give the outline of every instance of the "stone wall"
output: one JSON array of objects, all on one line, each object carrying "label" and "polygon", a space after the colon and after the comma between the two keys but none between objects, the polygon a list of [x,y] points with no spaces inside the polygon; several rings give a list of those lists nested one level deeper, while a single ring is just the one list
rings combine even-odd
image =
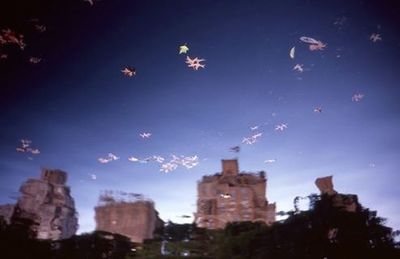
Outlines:
[{"label": "stone wall", "polygon": [[100,230],[123,235],[129,237],[134,242],[141,243],[146,239],[152,239],[154,231],[160,224],[160,220],[152,202],[147,200],[140,200],[133,202],[110,202],[110,203],[95,207],[96,230]]}]

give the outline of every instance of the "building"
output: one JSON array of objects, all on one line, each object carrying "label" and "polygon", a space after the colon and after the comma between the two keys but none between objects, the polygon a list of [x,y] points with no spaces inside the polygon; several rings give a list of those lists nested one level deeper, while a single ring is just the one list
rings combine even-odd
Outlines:
[{"label": "building", "polygon": [[120,192],[104,191],[100,196],[99,201],[99,205],[95,207],[95,212],[96,230],[106,231],[108,232],[120,234],[130,238],[132,242],[141,243],[146,239],[152,239],[155,230],[158,228],[163,226],[163,221],[158,217],[158,213],[154,207],[154,202],[150,200],[142,198],[142,195]]},{"label": "building", "polygon": [[276,207],[275,203],[270,204],[266,198],[266,181],[265,172],[253,173],[239,173],[238,160],[222,160],[222,172],[213,175],[203,176],[202,180],[198,183],[198,190],[197,211],[195,214],[195,221],[198,227],[213,229],[224,228],[228,222],[249,221],[262,221],[269,225],[275,221],[275,215]]},{"label": "building", "polygon": [[74,201],[70,194],[70,188],[65,185],[67,178],[67,173],[60,170],[42,169],[41,179],[29,179],[21,185],[20,190],[21,194],[15,206],[8,205],[9,222],[18,221],[18,219],[30,219],[35,224],[34,229],[38,239],[44,239],[57,240],[69,238],[75,234],[78,227],[78,221]]}]

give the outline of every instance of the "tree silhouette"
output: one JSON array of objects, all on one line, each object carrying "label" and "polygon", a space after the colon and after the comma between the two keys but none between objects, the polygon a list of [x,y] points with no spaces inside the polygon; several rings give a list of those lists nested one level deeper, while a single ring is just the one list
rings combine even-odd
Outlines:
[{"label": "tree silhouette", "polygon": [[349,212],[335,203],[333,196],[323,195],[309,195],[310,209],[306,211],[295,210],[285,221],[277,222],[270,227],[260,222],[249,222],[231,223],[226,226],[225,230],[220,232],[215,244],[216,258],[298,258],[304,259],[309,258],[350,259],[399,258],[399,252],[394,241],[392,230],[384,225],[385,220],[377,216],[377,213],[358,205],[356,212]]}]

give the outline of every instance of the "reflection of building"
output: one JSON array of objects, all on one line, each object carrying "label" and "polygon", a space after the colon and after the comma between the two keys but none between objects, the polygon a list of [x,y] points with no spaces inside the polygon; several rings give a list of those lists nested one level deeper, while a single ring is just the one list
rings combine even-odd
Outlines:
[{"label": "reflection of building", "polygon": [[198,183],[198,190],[197,213],[195,213],[195,221],[198,227],[213,229],[220,228],[224,228],[227,222],[244,221],[262,221],[269,225],[275,221],[275,203],[270,205],[266,199],[266,180],[264,171],[257,174],[251,173],[239,173],[238,160],[222,160],[222,165],[223,169],[222,173],[218,173],[210,176],[204,176],[202,180]]},{"label": "reflection of building", "polygon": [[142,243],[145,239],[149,239],[153,238],[153,234],[155,229],[162,226],[164,224],[158,216],[158,212],[155,210],[153,201],[140,199],[133,201],[115,199],[112,195],[104,194],[100,196],[100,205],[95,208],[96,230],[100,230],[115,233],[129,237],[132,242]]},{"label": "reflection of building", "polygon": [[67,173],[60,170],[56,170],[42,169],[41,179],[28,179],[20,188],[21,196],[15,206],[8,205],[2,209],[7,215],[5,218],[9,217],[8,222],[20,219],[29,219],[36,223],[37,239],[47,239],[56,240],[68,238],[75,234],[78,226],[74,201],[70,194],[70,188],[65,185],[67,178]]}]

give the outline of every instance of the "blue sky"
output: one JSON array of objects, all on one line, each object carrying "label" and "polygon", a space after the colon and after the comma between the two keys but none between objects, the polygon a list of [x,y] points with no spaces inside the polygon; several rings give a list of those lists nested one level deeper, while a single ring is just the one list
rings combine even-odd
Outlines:
[{"label": "blue sky", "polygon": [[[388,1],[251,1],[98,1],[92,6],[80,1],[62,1],[55,3],[44,1],[41,5],[26,4],[24,13],[14,6],[4,7],[0,28],[10,27],[26,34],[27,47],[23,52],[12,46],[2,46],[0,50],[9,54],[9,58],[0,61],[1,100],[0,107],[0,184],[0,203],[14,202],[8,197],[17,195],[19,187],[27,178],[38,178],[41,167],[58,168],[70,173],[68,182],[79,213],[80,232],[94,230],[94,210],[100,191],[106,189],[142,193],[154,201],[162,219],[178,222],[191,222],[178,216],[195,212],[197,182],[204,175],[219,172],[221,168],[220,160],[238,157],[241,170],[257,172],[265,169],[268,176],[267,197],[270,202],[276,202],[278,210],[290,210],[295,197],[319,192],[313,183],[316,177],[333,175],[335,188],[339,192],[357,194],[361,203],[388,219],[389,226],[400,229],[398,197],[400,143],[398,134],[400,126],[399,79],[400,41],[395,29],[399,26],[398,6]],[[126,159],[130,156],[145,157],[158,154],[168,159],[172,155],[200,156],[200,165],[189,170],[181,167],[167,174],[160,172],[157,164],[133,164]],[[205,58],[206,68],[195,71],[185,66],[185,56],[177,53],[182,43],[188,43],[190,57]],[[29,138],[42,152],[30,161],[25,154],[14,152],[21,138]],[[323,51],[310,51],[299,39],[302,35],[328,43]],[[263,135],[257,143],[250,145],[241,144],[242,139],[252,133],[249,128],[258,124]],[[34,33],[26,21],[34,16],[47,26],[47,31],[41,34]],[[122,158],[107,164],[100,164],[96,159],[111,152]],[[136,67],[137,75],[131,78],[124,77],[120,71],[126,66]],[[44,61],[34,65],[25,60],[31,55],[41,56]],[[383,40],[373,43],[369,38],[372,33],[379,33]],[[286,123],[289,127],[281,132],[273,130],[278,123]],[[305,70],[302,74],[292,70],[295,64],[303,64]],[[241,145],[240,154],[229,153],[229,147]],[[143,132],[152,132],[152,138],[144,140],[138,135]],[[296,59],[289,59],[289,49],[296,46]],[[360,102],[351,101],[355,93],[365,94]],[[345,24],[338,26],[333,23],[344,16]],[[314,113],[314,107],[322,107],[322,113]],[[273,164],[263,163],[267,159],[277,159]],[[97,174],[97,180],[90,179],[90,174]]]}]

